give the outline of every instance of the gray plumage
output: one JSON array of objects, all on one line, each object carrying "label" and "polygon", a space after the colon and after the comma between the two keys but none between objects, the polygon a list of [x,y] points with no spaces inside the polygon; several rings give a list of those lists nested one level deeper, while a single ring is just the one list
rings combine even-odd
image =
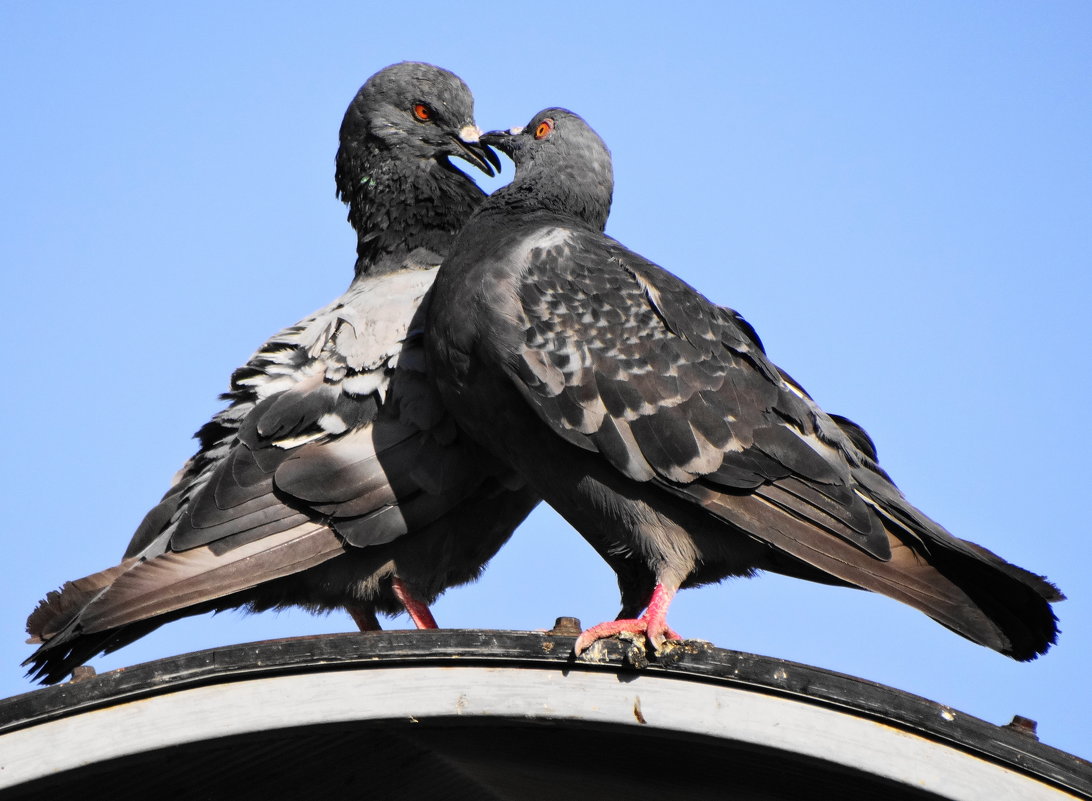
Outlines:
[{"label": "gray plumage", "polygon": [[578,651],[595,638],[623,630],[644,632],[656,647],[675,635],[666,624],[666,610],[676,590],[764,569],[818,581],[873,590],[914,606],[963,636],[1023,661],[1043,653],[1056,638],[1056,621],[1049,604],[1063,597],[1050,583],[943,529],[908,502],[878,465],[870,437],[850,420],[828,415],[793,381],[769,361],[754,331],[736,312],[714,305],[687,284],[602,233],[613,191],[608,149],[582,119],[562,109],[547,109],[523,128],[482,138],[513,156],[516,178],[482,205],[460,234],[437,279],[429,315],[428,354],[442,397],[462,429],[518,472],[590,542],[618,574],[625,618],[647,609],[641,618],[593,627],[578,642]]},{"label": "gray plumage", "polygon": [[446,588],[473,579],[538,500],[520,481],[456,430],[427,378],[421,337],[426,296],[454,236],[485,194],[447,159],[457,155],[491,174],[498,157],[478,142],[470,90],[453,73],[425,64],[403,62],[380,71],[363,86],[345,113],[336,163],[337,187],[359,239],[353,284],[335,302],[272,337],[232,377],[227,406],[199,431],[200,448],[181,470],[161,503],[147,514],[118,565],[51,592],[28,619],[28,632],[41,646],[27,661],[35,678],[54,683],[95,653],[112,651],[172,619],[205,611],[241,607],[258,610],[296,605],[317,611],[345,607],[363,629],[378,628],[375,612],[398,613],[407,601],[429,604]]}]

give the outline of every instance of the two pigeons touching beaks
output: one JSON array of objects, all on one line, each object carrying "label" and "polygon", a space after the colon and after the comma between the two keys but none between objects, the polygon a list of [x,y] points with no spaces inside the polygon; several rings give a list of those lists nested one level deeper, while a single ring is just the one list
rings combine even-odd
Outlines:
[{"label": "two pigeons touching beaks", "polygon": [[[199,448],[137,530],[120,564],[50,592],[27,621],[37,651],[27,660],[34,678],[55,683],[95,654],[111,651],[178,617],[227,608],[347,610],[362,631],[379,629],[378,615],[407,611],[418,628],[436,627],[428,607],[447,588],[473,580],[539,501],[552,505],[616,571],[621,595],[620,618],[591,627],[575,641],[578,654],[597,639],[628,632],[658,651],[679,637],[666,620],[677,590],[765,570],[828,584],[872,590],[911,605],[962,636],[1022,661],[1044,654],[1058,634],[1050,604],[1064,597],[1050,582],[946,531],[907,501],[880,466],[869,435],[845,417],[826,414],[796,382],[769,360],[755,331],[737,312],[711,303],[692,287],[603,233],[612,200],[613,176],[609,149],[581,117],[561,108],[547,108],[521,127],[479,135],[470,91],[456,75],[428,64],[404,62],[379,71],[361,88],[344,116],[336,162],[336,185],[358,239],[354,277],[341,298],[270,338],[232,377],[226,407],[198,432]],[[461,159],[491,175],[501,166],[491,147],[511,157],[516,177],[488,198],[450,159]]]}]

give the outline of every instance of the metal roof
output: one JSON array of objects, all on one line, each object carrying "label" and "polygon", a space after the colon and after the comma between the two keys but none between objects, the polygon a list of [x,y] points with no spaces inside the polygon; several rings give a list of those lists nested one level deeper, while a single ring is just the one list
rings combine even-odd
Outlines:
[{"label": "metal roof", "polygon": [[573,636],[562,633],[440,630],[324,635],[217,648],[127,668],[0,701],[0,799],[89,797],[108,793],[112,799],[316,797],[438,799],[631,799],[640,796],[694,799],[1049,799],[1092,798],[1092,769],[1086,761],[1042,744],[1021,727],[997,726],[927,700],[867,681],[808,666],[689,642],[647,665],[644,650],[620,641],[602,641],[579,661],[571,656]]}]

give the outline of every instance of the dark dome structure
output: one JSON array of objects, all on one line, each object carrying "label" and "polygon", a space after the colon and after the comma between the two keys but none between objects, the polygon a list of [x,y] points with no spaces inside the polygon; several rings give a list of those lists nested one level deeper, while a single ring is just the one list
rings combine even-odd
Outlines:
[{"label": "dark dome structure", "polygon": [[1090,764],[1038,742],[1032,731],[1015,725],[997,726],[907,693],[830,671],[688,641],[652,663],[642,648],[616,640],[599,641],[580,660],[570,656],[579,622],[563,618],[552,632],[455,630],[399,631],[297,638],[218,648],[127,668],[0,701],[0,801],[29,798],[194,799],[340,798],[551,801],[576,797],[612,801],[637,798],[724,799],[1022,799],[1029,801],[1086,798],[1092,793]]}]

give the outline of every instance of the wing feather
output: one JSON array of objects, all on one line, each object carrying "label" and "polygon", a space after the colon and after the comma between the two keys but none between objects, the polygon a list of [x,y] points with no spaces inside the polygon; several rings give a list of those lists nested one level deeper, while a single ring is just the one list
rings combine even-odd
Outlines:
[{"label": "wing feather", "polygon": [[761,489],[769,502],[813,526],[817,538],[836,536],[878,559],[890,558],[890,546],[876,515],[853,489],[852,471],[862,463],[853,441],[844,434],[833,444],[820,436],[820,427],[838,428],[796,385],[767,360],[753,329],[736,313],[710,303],[683,282],[609,240],[605,242],[586,232],[572,232],[564,244],[530,250],[519,293],[524,330],[523,345],[509,374],[523,396],[555,433],[585,449],[598,450],[613,466],[631,478],[677,488],[699,480],[732,492]]}]

